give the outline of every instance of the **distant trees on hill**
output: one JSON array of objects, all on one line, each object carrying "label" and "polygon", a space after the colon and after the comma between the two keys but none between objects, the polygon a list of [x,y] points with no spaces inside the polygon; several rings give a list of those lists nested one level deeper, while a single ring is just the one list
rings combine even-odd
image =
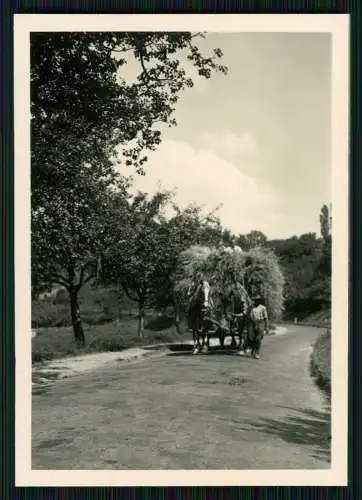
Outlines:
[{"label": "distant trees on hill", "polygon": [[284,239],[269,240],[262,232],[255,230],[247,234],[233,235],[228,231],[223,231],[223,241],[240,246],[245,251],[259,247],[267,247],[272,248],[278,257],[285,276],[285,315],[290,317],[297,316],[301,318],[315,312],[331,307],[331,280],[332,224],[331,209],[326,205],[322,205],[320,215],[320,226],[321,238],[314,233],[308,233]]}]

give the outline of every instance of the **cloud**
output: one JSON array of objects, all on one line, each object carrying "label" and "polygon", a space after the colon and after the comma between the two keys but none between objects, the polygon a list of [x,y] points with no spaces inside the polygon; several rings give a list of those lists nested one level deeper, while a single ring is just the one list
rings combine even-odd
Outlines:
[{"label": "cloud", "polygon": [[266,230],[267,225],[276,221],[280,218],[276,209],[277,198],[276,194],[270,186],[263,184],[241,171],[233,163],[222,158],[212,150],[204,148],[196,149],[183,141],[165,140],[157,151],[150,153],[145,177],[135,176],[134,190],[139,190],[152,193],[161,188],[166,189],[176,189],[175,199],[182,208],[191,203],[196,203],[203,206],[205,212],[214,210],[219,204],[223,205],[218,213],[224,225],[236,232],[244,232],[254,229]]},{"label": "cloud", "polygon": [[213,151],[219,156],[231,162],[241,170],[260,182],[268,178],[270,179],[273,173],[271,166],[272,160],[271,152],[264,149],[260,148],[254,137],[250,134],[246,132],[237,134],[229,130],[219,133],[206,131],[201,133],[199,139],[202,145],[206,148]]},{"label": "cloud", "polygon": [[217,134],[213,132],[205,132],[201,134],[201,142],[213,150],[217,150],[223,153],[228,153],[239,156],[243,156],[260,155],[255,140],[250,134],[246,133],[239,136],[231,131],[227,131],[222,134]]}]

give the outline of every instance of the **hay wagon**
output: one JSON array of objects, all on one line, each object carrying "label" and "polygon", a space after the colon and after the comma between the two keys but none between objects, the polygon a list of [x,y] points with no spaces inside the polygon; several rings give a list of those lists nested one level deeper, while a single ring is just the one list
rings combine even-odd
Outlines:
[{"label": "hay wagon", "polygon": [[[175,283],[175,294],[176,300],[179,305],[179,313],[187,315],[189,293],[194,283],[203,279],[210,283],[211,294],[213,303],[206,321],[207,338],[217,338],[223,347],[226,337],[232,337],[232,348],[237,346],[236,337],[241,344],[247,328],[252,296],[257,295],[263,295],[270,317],[276,319],[281,313],[283,306],[283,294],[284,278],[275,254],[270,249],[253,249],[248,252],[223,247],[219,248],[213,248],[198,246],[193,246],[180,254]],[[242,297],[245,307],[237,311],[230,302],[232,295]]]},{"label": "hay wagon", "polygon": [[[243,342],[244,335],[246,335],[246,329],[247,327],[245,322],[245,327],[242,331],[238,328],[237,319],[232,317],[227,319],[222,318],[218,322],[218,320],[214,318],[210,319],[212,325],[208,332],[208,339],[218,339],[221,347],[224,347],[226,338],[231,337],[231,343],[230,347],[235,349],[238,345],[240,346]],[[236,340],[238,337],[238,343]]]}]

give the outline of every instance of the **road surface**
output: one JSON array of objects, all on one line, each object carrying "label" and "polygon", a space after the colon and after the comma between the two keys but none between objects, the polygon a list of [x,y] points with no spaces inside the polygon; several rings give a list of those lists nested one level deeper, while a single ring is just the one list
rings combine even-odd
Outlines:
[{"label": "road surface", "polygon": [[176,346],[166,355],[128,363],[119,361],[108,367],[57,382],[50,391],[33,396],[33,424],[32,469],[324,469],[330,467],[330,410],[318,388],[310,377],[308,367],[311,346],[322,330],[310,327],[290,326],[288,334],[265,338],[260,360],[239,357],[227,351],[214,350],[207,356],[192,356],[188,346]]}]

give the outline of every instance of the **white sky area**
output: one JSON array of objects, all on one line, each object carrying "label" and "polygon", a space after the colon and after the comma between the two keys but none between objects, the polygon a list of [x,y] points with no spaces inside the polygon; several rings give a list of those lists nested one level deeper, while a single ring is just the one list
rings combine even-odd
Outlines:
[{"label": "white sky area", "polygon": [[[220,47],[225,54],[221,62],[229,67],[229,75],[216,74],[209,81],[195,77],[195,86],[183,93],[174,113],[179,126],[164,131],[162,144],[157,151],[149,153],[145,177],[134,175],[135,189],[152,193],[161,188],[176,189],[175,199],[182,208],[191,203],[203,204],[205,213],[222,204],[218,214],[223,225],[236,233],[245,233],[255,229],[264,232],[268,238],[284,238],[308,232],[319,232],[319,215],[322,204],[330,202],[331,162],[331,39],[328,33],[210,33],[199,44],[205,54],[210,54],[213,48]],[[135,69],[131,64],[124,76],[134,74]]]}]

